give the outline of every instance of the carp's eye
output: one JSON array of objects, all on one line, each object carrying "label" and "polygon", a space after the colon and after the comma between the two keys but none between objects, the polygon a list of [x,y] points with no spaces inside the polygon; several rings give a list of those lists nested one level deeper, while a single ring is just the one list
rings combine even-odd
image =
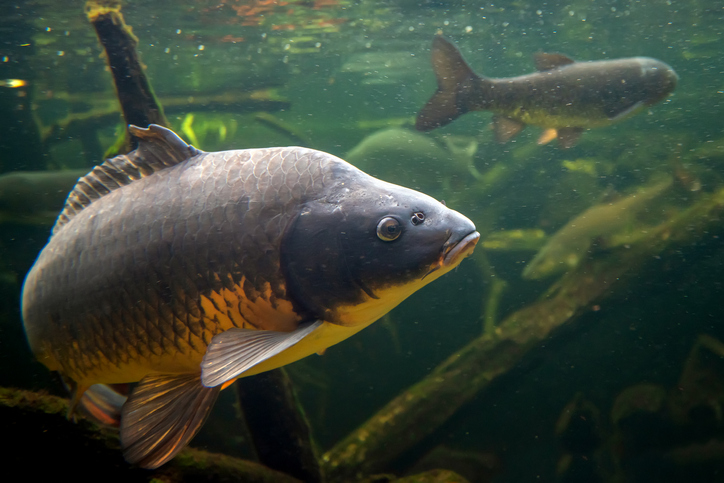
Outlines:
[{"label": "carp's eye", "polygon": [[401,232],[400,222],[396,219],[392,217],[385,217],[380,220],[377,226],[377,235],[381,240],[386,241],[392,241],[396,239],[400,236]]},{"label": "carp's eye", "polygon": [[414,212],[411,218],[411,223],[416,226],[424,222],[425,218],[425,216],[423,212]]}]

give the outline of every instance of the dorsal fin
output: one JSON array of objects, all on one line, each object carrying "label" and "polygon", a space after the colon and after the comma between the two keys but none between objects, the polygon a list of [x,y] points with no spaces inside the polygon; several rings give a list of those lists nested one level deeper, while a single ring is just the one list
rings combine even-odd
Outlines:
[{"label": "dorsal fin", "polygon": [[187,144],[172,131],[156,124],[152,124],[145,129],[132,125],[128,126],[130,134],[138,140],[138,147],[130,153],[116,156],[93,168],[91,172],[79,180],[69,195],[63,210],[57,220],[52,232],[54,234],[88,205],[112,191],[141,178],[149,176],[158,171],[178,164],[200,153],[196,148]]},{"label": "dorsal fin", "polygon": [[534,54],[534,60],[537,70],[544,71],[553,69],[575,63],[574,60],[565,55],[557,53],[544,53],[543,52]]}]

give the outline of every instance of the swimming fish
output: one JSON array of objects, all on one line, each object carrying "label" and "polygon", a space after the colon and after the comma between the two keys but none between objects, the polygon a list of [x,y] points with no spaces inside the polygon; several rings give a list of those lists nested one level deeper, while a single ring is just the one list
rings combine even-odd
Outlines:
[{"label": "swimming fish", "polygon": [[[402,182],[428,192],[433,192],[449,184],[452,179],[466,179],[471,176],[481,177],[474,164],[474,156],[477,150],[477,141],[473,138],[446,136],[441,144],[428,136],[412,130],[401,128],[388,128],[377,131],[366,137],[344,156],[347,161],[366,170],[376,176],[381,176],[394,182]],[[440,165],[445,165],[444,172],[440,172]],[[414,166],[414,170],[405,169],[405,166]]]},{"label": "swimming fish", "polygon": [[0,79],[0,87],[17,88],[24,87],[28,85],[28,81],[21,79]]},{"label": "swimming fish", "polygon": [[598,204],[587,209],[570,221],[551,237],[526,266],[522,275],[525,280],[541,279],[576,267],[587,255],[593,243],[597,239],[609,243],[630,225],[632,225],[636,215],[651,207],[651,202],[657,199],[673,185],[673,178],[669,176],[663,180],[649,186],[643,187],[628,196],[613,202]]},{"label": "swimming fish", "polygon": [[546,128],[538,141],[542,145],[557,137],[560,147],[567,148],[573,146],[584,129],[605,126],[626,118],[666,98],[675,88],[679,77],[670,66],[654,58],[640,57],[588,62],[576,62],[561,54],[540,53],[534,56],[538,72],[511,78],[489,78],[476,75],[453,44],[438,35],[433,39],[432,62],[439,89],[417,115],[416,128],[421,131],[428,131],[447,124],[469,111],[489,110],[494,112],[493,127],[497,141],[505,142],[517,135],[527,124]]},{"label": "swimming fish", "polygon": [[242,377],[273,369],[318,352],[349,337],[384,315],[415,291],[457,266],[474,248],[480,236],[469,219],[425,194],[375,179],[335,156],[319,151],[297,147],[205,152],[196,149],[162,126],[151,125],[146,129],[128,126],[139,145],[135,151],[109,159],[78,181],[52,232],[52,236],[26,277],[22,295],[22,313],[28,342],[36,358],[75,387],[72,408],[86,391],[95,398],[107,384],[138,382],[120,411],[120,443],[127,461],[149,469],[160,466],[181,450],[201,427],[222,388]]}]

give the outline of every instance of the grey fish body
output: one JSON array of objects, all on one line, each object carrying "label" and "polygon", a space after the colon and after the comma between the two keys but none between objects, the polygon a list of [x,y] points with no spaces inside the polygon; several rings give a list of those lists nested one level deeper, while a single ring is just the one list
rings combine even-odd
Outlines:
[{"label": "grey fish body", "polygon": [[455,46],[438,35],[434,40],[432,53],[433,65],[438,82],[438,90],[418,114],[416,128],[422,131],[428,131],[447,124],[466,112],[480,110],[489,110],[495,113],[493,123],[498,141],[506,141],[516,135],[525,125],[530,124],[557,131],[559,141],[564,148],[573,145],[583,129],[604,126],[623,119],[666,98],[675,88],[678,78],[673,69],[662,61],[646,57],[639,57],[587,62],[576,62],[560,54],[539,54],[535,56],[538,72],[510,78],[490,78],[476,75],[464,60]]},{"label": "grey fish body", "polygon": [[[213,303],[220,313],[210,320],[204,314],[202,294],[241,289],[244,298],[252,303],[260,297],[273,306],[290,303],[279,271],[279,248],[283,231],[303,194],[302,185],[312,194],[323,185],[323,160],[312,151],[301,149],[284,151],[280,149],[201,153],[183,164],[171,167],[112,192],[87,207],[54,235],[47,249],[42,252],[27,279],[23,303],[26,327],[44,328],[37,338],[35,330],[28,330],[29,343],[36,353],[46,352],[40,347],[50,339],[57,348],[73,347],[72,341],[79,341],[73,356],[52,353],[47,356],[77,380],[92,372],[114,368],[121,379],[103,382],[122,382],[129,369],[121,362],[126,357],[131,365],[134,358],[122,352],[130,350],[117,342],[120,337],[142,356],[172,348],[186,354],[203,352],[210,339],[229,321],[237,327],[273,330],[292,330],[300,317],[289,312],[289,318],[263,319]],[[285,176],[291,188],[281,194],[287,184],[273,178],[265,161],[274,155],[278,157],[277,169],[280,177]],[[283,175],[283,160],[293,161],[297,155],[307,162],[295,162],[293,170]],[[51,322],[47,326],[40,321],[50,311]],[[90,350],[85,344],[99,344],[100,350]],[[158,317],[157,328],[147,320]],[[261,220],[269,210],[274,214]],[[226,183],[232,176],[236,182]]]},{"label": "grey fish body", "polygon": [[461,102],[473,110],[491,110],[505,115],[513,113],[522,120],[547,127],[581,127],[590,128],[608,125],[647,106],[653,105],[669,94],[670,83],[663,81],[659,73],[665,75],[672,70],[662,62],[648,57],[636,57],[621,59],[571,63],[547,70],[510,78],[481,78],[476,87],[461,97]]},{"label": "grey fish body", "polygon": [[140,141],[137,151],[107,161],[81,180],[71,194],[50,240],[26,278],[23,290],[23,317],[28,340],[38,360],[76,384],[76,400],[92,385],[140,381],[121,412],[121,440],[127,460],[151,468],[163,464],[187,444],[204,421],[221,387],[238,378],[287,364],[341,341],[378,319],[417,289],[453,268],[472,250],[479,236],[470,220],[421,193],[377,180],[330,154],[303,148],[274,148],[206,153],[193,149],[165,128],[153,126],[146,130],[131,128]]}]

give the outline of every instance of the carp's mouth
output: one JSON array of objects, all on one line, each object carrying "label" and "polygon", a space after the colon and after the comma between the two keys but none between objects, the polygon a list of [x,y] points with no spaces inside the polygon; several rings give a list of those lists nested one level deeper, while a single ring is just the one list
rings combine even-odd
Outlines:
[{"label": "carp's mouth", "polygon": [[461,239],[456,239],[455,235],[450,236],[443,246],[441,252],[440,257],[430,269],[422,278],[423,280],[432,273],[442,268],[451,268],[457,265],[464,258],[472,253],[481,235],[476,231],[468,234]]},{"label": "carp's mouth", "polygon": [[476,230],[459,240],[454,240],[454,235],[443,245],[442,258],[442,267],[448,267],[454,266],[457,264],[464,258],[471,254],[480,238],[480,235]]}]

